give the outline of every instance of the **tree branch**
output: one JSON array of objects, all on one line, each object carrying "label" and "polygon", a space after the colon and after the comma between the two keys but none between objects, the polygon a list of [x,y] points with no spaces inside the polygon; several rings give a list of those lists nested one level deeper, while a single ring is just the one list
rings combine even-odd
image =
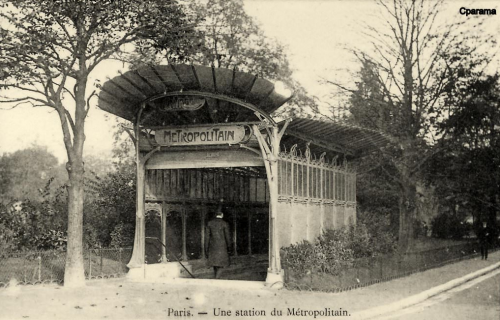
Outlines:
[{"label": "tree branch", "polygon": [[90,109],[90,101],[93,96],[97,96],[96,91],[97,90],[94,90],[87,99],[86,103],[87,107],[85,113],[85,117],[87,116]]},{"label": "tree branch", "polygon": [[67,109],[63,107],[64,112],[66,117],[69,122],[73,133],[75,133],[76,130],[74,122],[71,115]]}]

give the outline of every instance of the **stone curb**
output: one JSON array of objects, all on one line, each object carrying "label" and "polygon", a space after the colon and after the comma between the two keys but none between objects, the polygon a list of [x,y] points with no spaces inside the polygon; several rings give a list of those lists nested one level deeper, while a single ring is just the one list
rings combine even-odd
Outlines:
[{"label": "stone curb", "polygon": [[181,278],[175,278],[171,279],[167,278],[159,278],[157,279],[139,279],[129,280],[130,282],[143,283],[160,283],[173,285],[192,286],[196,286],[207,287],[207,286],[223,288],[246,289],[262,289],[266,288],[265,282],[261,281],[230,280],[199,279]]},{"label": "stone curb", "polygon": [[479,270],[459,278],[455,279],[412,296],[389,304],[353,313],[351,318],[359,320],[365,320],[380,316],[403,309],[422,302],[436,295],[454,288],[462,284],[486,274],[500,267],[500,261],[488,267]]}]

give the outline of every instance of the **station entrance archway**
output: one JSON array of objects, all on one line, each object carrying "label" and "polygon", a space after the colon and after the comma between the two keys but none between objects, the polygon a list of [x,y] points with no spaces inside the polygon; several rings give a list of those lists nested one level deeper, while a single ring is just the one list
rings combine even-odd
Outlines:
[{"label": "station entrance archway", "polygon": [[[205,267],[205,228],[207,223],[214,215],[217,210],[221,210],[230,227],[231,239],[231,266],[223,272],[222,279],[241,279],[264,280],[268,264],[269,242],[269,193],[264,167],[229,167],[221,168],[146,169],[145,195],[146,203],[145,252],[147,264],[181,261],[198,278],[212,278],[212,271]],[[186,272],[181,268],[181,275]]]}]

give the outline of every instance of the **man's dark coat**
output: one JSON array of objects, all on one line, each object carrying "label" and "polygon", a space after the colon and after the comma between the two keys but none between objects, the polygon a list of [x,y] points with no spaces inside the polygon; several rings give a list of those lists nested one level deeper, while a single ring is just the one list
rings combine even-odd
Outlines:
[{"label": "man's dark coat", "polygon": [[207,263],[209,266],[224,267],[229,266],[229,258],[228,251],[230,247],[230,236],[228,223],[221,218],[216,218],[208,222],[207,230],[206,235],[207,239],[206,244],[206,249],[208,257]]},{"label": "man's dark coat", "polygon": [[481,227],[479,230],[478,234],[477,236],[480,244],[483,245],[488,245],[490,241],[491,232],[489,228],[490,227]]}]

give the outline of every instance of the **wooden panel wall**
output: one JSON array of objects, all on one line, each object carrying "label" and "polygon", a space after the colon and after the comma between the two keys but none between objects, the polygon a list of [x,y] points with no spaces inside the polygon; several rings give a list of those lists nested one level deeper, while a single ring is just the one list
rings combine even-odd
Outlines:
[{"label": "wooden panel wall", "polygon": [[269,194],[266,177],[250,176],[235,172],[198,169],[151,169],[146,171],[146,198],[150,200],[163,200],[167,201],[192,199],[203,200],[218,200],[222,199],[232,202],[257,202],[264,203],[269,202]]}]

